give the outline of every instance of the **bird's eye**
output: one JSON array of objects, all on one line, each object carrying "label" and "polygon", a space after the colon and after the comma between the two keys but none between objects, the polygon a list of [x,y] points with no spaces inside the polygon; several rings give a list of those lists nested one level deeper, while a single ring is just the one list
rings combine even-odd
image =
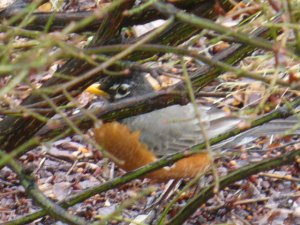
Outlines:
[{"label": "bird's eye", "polygon": [[130,85],[128,84],[122,84],[116,89],[116,93],[115,98],[118,99],[123,98],[128,95],[130,94]]}]

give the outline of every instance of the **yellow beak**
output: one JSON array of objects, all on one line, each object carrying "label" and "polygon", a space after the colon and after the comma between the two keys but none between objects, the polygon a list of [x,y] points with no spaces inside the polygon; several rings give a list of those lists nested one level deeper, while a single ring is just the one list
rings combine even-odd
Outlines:
[{"label": "yellow beak", "polygon": [[101,91],[100,85],[99,83],[95,83],[91,85],[87,88],[84,90],[87,92],[95,95],[104,97],[109,98],[109,94],[102,90]]}]

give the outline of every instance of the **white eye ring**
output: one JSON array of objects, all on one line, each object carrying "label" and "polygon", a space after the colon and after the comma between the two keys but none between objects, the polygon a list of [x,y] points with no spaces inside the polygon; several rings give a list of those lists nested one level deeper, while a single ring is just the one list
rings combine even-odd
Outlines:
[{"label": "white eye ring", "polygon": [[116,93],[115,95],[115,99],[118,99],[123,98],[129,95],[130,93],[130,85],[128,84],[122,84],[117,87],[112,87],[115,88]]}]

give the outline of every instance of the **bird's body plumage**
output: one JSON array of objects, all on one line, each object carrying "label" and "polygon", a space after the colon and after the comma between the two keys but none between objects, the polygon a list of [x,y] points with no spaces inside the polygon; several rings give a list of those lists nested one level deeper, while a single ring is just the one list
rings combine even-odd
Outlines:
[{"label": "bird's body plumage", "polygon": [[[186,105],[174,105],[158,110],[124,119],[120,121],[122,124],[115,122],[105,124],[101,127],[95,129],[95,137],[97,142],[116,158],[115,162],[122,168],[127,171],[133,170],[152,162],[156,161],[158,157],[186,150],[205,141],[200,125],[200,121],[208,139],[215,137],[234,128],[238,127],[241,122],[244,118],[228,115],[223,111],[213,106],[205,106],[197,105],[196,108],[190,103]],[[147,175],[149,177],[158,180],[177,179],[182,178],[193,177],[200,173],[203,173],[211,164],[211,159],[209,154],[205,153],[200,153],[185,158],[178,161],[172,166],[168,168],[163,168]],[[254,128],[211,147],[215,149],[223,147],[231,148],[237,145],[246,143],[262,135],[277,134],[282,133],[286,130],[291,128],[298,123],[298,118],[294,116],[286,119],[275,120],[264,125]],[[117,78],[112,82],[104,83],[105,90],[112,96],[113,101],[118,101],[120,97],[128,97],[148,93],[153,90],[142,74],[137,74],[128,81],[128,79]],[[292,133],[300,133],[297,129]],[[196,110],[200,111],[200,119],[197,112]]]}]

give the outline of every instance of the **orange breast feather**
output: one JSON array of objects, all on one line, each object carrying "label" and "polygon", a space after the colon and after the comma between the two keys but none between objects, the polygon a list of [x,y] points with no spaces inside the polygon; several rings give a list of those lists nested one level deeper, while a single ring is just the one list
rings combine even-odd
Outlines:
[{"label": "orange breast feather", "polygon": [[[117,122],[111,122],[94,129],[96,142],[117,159],[116,163],[118,166],[126,171],[131,171],[157,160],[155,153],[149,150],[147,145],[140,142],[140,132],[136,131],[132,132],[124,125]],[[200,153],[185,158],[178,161],[170,167],[165,167],[144,176],[146,177],[160,181],[172,179],[189,178],[194,178],[197,174],[202,173],[209,167],[210,163],[209,156],[205,153]]]}]

